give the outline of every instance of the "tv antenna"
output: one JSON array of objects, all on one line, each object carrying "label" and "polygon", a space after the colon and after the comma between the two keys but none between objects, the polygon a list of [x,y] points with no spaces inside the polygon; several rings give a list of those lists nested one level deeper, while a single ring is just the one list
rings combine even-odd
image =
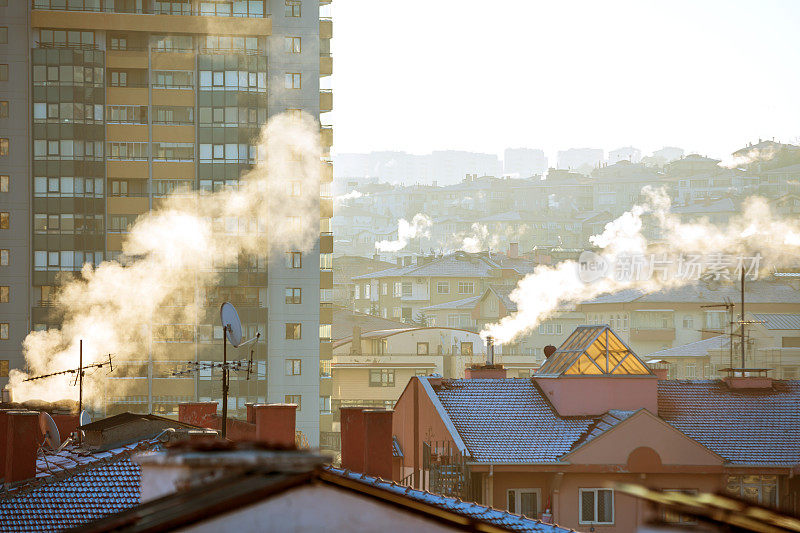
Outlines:
[{"label": "tv antenna", "polygon": [[[108,354],[108,359],[109,360],[84,366],[83,361],[82,338],[79,342],[79,367],[74,369],[69,369],[42,375],[30,377],[24,380],[24,382],[44,379],[60,375],[71,374],[76,374],[75,380],[73,386],[78,384],[79,390],[78,412],[83,413],[82,399],[83,385],[83,380],[86,370],[94,368],[98,369],[107,366],[109,367],[109,373],[113,372],[113,368],[111,354]],[[78,434],[78,442],[81,443],[81,433],[79,429]]]},{"label": "tv antenna", "polygon": [[253,358],[254,350],[251,349],[249,360],[227,361],[227,347],[228,341],[235,349],[260,339],[261,333],[257,332],[255,337],[245,341],[242,340],[242,324],[235,308],[230,302],[224,302],[220,309],[220,316],[224,331],[223,338],[223,362],[187,362],[189,368],[171,373],[174,377],[202,370],[210,370],[217,368],[222,369],[222,416],[221,437],[226,438],[227,420],[227,405],[229,386],[229,371],[246,371],[248,381],[253,370]]}]

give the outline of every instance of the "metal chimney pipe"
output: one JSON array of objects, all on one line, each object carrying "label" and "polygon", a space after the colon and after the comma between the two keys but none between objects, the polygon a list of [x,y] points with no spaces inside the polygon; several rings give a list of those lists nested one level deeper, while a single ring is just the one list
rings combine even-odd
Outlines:
[{"label": "metal chimney pipe", "polygon": [[487,365],[494,365],[494,340],[492,336],[487,336],[486,340],[487,356]]}]

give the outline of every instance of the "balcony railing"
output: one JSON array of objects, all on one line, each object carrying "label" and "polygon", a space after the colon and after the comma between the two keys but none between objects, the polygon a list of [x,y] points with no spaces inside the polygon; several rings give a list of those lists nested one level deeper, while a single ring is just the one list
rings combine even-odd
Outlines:
[{"label": "balcony railing", "polygon": [[248,18],[269,18],[271,14],[260,12],[235,12],[231,9],[225,7],[233,7],[229,4],[216,4],[214,9],[202,8],[198,9],[184,4],[172,4],[157,6],[150,8],[127,8],[120,6],[109,6],[105,0],[60,0],[32,0],[32,9],[108,13],[131,14],[148,14],[182,16],[206,16]]}]

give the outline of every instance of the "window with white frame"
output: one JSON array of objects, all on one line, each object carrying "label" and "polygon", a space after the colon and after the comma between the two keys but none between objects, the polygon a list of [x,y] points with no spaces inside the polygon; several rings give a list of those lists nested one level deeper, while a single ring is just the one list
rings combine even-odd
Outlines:
[{"label": "window with white frame", "polygon": [[396,282],[395,281],[394,286],[393,296],[397,298],[397,297],[401,297],[402,293],[402,286],[403,286],[402,282]]},{"label": "window with white frame", "polygon": [[538,518],[541,511],[540,503],[541,501],[541,489],[537,488],[520,488],[518,489],[509,489],[507,492],[507,510],[511,513],[520,514],[530,518]]},{"label": "window with white frame", "polygon": [[437,283],[437,294],[449,294],[449,288],[450,286],[448,281],[440,281],[438,282]]},{"label": "window with white frame", "polygon": [[285,52],[290,53],[301,53],[301,37],[295,37],[285,37]]},{"label": "window with white frame", "polygon": [[474,282],[458,282],[458,294],[474,294]]},{"label": "window with white frame", "polygon": [[579,523],[584,524],[614,524],[614,495],[612,489],[598,488],[588,488],[586,489],[579,489],[579,502],[580,512]]}]

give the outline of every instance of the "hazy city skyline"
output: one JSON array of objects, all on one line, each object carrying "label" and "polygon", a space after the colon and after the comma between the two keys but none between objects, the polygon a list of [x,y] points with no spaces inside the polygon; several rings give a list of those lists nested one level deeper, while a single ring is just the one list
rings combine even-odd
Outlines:
[{"label": "hazy city skyline", "polygon": [[552,161],[560,150],[585,147],[609,150],[634,145],[645,155],[664,146],[681,146],[687,151],[721,158],[759,137],[791,142],[799,135],[800,104],[792,96],[800,86],[800,75],[785,67],[800,60],[795,28],[800,18],[800,5],[789,2],[763,2],[753,11],[746,2],[724,2],[646,4],[635,2],[592,3],[582,2],[546,3],[508,2],[494,6],[469,2],[410,3],[400,9],[381,3],[353,0],[333,6],[338,27],[332,43],[337,62],[331,85],[336,88],[335,153],[398,150],[419,154],[437,150],[463,150],[501,154],[506,147],[541,148]]}]

